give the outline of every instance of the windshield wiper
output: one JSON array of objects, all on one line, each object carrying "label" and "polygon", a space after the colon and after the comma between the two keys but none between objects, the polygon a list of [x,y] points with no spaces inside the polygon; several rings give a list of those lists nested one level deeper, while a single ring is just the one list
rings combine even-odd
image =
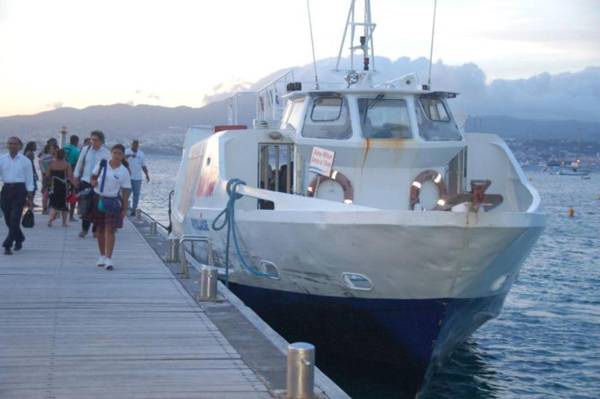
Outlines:
[{"label": "windshield wiper", "polygon": [[384,98],[384,94],[379,94],[372,100],[367,99],[366,110],[365,108],[364,114],[362,118],[363,120],[363,124],[366,123],[368,112],[370,110],[378,103]]},{"label": "windshield wiper", "polygon": [[384,94],[380,94],[375,97],[375,98],[372,102],[372,104],[368,99],[367,104],[367,111],[371,109],[378,103],[382,100],[384,99]]}]

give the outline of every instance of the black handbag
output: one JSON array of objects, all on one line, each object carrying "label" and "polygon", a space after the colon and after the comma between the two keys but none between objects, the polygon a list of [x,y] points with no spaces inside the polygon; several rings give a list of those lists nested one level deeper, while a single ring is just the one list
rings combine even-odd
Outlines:
[{"label": "black handbag", "polygon": [[33,228],[34,226],[34,215],[32,210],[28,209],[23,216],[21,224],[22,224],[22,227],[27,228]]}]

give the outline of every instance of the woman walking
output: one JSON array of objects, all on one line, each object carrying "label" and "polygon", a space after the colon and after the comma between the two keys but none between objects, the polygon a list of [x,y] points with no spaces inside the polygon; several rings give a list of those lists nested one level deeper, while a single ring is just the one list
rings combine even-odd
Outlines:
[{"label": "woman walking", "polygon": [[[37,145],[35,141],[29,141],[26,145],[24,151],[23,149],[23,154],[31,161],[33,173],[34,185],[34,190],[32,196],[32,203],[35,196],[37,190],[38,186],[39,177],[36,170],[34,163],[35,155],[36,150],[37,152]],[[34,207],[38,205],[32,204]]]},{"label": "woman walking", "polygon": [[48,166],[47,176],[48,180],[49,205],[51,209],[48,223],[48,227],[52,227],[52,223],[57,218],[59,211],[61,215],[63,227],[68,227],[67,223],[68,209],[66,200],[68,192],[68,182],[74,183],[71,165],[65,159],[65,153],[63,149],[58,149],[55,154],[55,159],[50,162]]},{"label": "woman walking", "polygon": [[111,160],[101,160],[95,167],[92,173],[91,184],[94,189],[94,197],[92,203],[92,221],[96,230],[96,236],[100,255],[96,264],[100,267],[106,266],[106,270],[113,270],[114,266],[112,259],[113,250],[115,245],[115,231],[123,226],[123,219],[126,214],[131,183],[129,171],[123,164],[125,149],[123,145],[117,144],[111,148]]},{"label": "woman walking", "polygon": [[48,191],[50,180],[48,177],[48,171],[49,165],[53,160],[58,149],[58,146],[54,142],[50,142],[45,145],[42,153],[39,156],[39,168],[42,174],[42,186],[41,190],[42,194],[42,214],[47,214],[48,212],[49,191]]}]

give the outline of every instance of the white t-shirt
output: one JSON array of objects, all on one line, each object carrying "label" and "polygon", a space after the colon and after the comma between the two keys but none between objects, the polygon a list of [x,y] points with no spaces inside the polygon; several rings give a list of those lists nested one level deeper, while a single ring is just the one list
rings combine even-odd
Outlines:
[{"label": "white t-shirt", "polygon": [[100,161],[95,167],[93,171],[93,175],[98,176],[98,184],[93,190],[98,194],[107,197],[118,197],[121,189],[131,189],[131,180],[129,172],[125,166],[121,165],[114,170],[110,165],[110,161],[107,161],[106,173],[106,177],[103,190],[101,192],[101,187],[104,174],[104,168],[100,174]]},{"label": "white t-shirt", "polygon": [[127,159],[131,173],[131,180],[142,180],[142,167],[145,166],[145,157],[144,152],[138,149],[137,152],[133,152],[130,148],[126,150],[125,155]]}]

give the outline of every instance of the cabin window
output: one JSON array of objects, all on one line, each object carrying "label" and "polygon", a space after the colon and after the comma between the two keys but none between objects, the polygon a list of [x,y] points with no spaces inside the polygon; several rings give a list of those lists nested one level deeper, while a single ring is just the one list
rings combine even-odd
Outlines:
[{"label": "cabin window", "polygon": [[421,97],[420,100],[425,115],[429,120],[437,122],[450,122],[450,117],[442,100],[438,98],[428,97]]},{"label": "cabin window", "polygon": [[[269,143],[259,145],[259,159],[258,182],[258,187],[264,189],[285,193],[293,193],[293,178],[294,174],[293,165],[293,144],[275,144]],[[274,202],[266,200],[258,200],[258,209],[274,209]]]},{"label": "cabin window", "polygon": [[292,128],[297,131],[299,127],[302,117],[302,113],[304,104],[304,98],[299,99],[288,101],[288,103],[284,115],[281,126],[282,129],[288,128]]},{"label": "cabin window", "polygon": [[415,105],[420,134],[425,140],[432,141],[457,141],[462,139],[461,134],[455,122],[452,118],[447,105],[444,100],[438,97],[426,96],[422,96],[417,100]]},{"label": "cabin window", "polygon": [[352,132],[347,102],[344,98],[336,95],[320,95],[313,98],[311,106],[306,115],[302,131],[302,135],[308,138],[331,139],[337,140],[351,138]]},{"label": "cabin window", "polygon": [[398,138],[407,139],[412,137],[411,131],[409,114],[406,101],[402,99],[387,99],[380,95],[375,98],[362,98],[358,100],[359,109],[361,121],[361,126],[363,137],[368,138]]}]

